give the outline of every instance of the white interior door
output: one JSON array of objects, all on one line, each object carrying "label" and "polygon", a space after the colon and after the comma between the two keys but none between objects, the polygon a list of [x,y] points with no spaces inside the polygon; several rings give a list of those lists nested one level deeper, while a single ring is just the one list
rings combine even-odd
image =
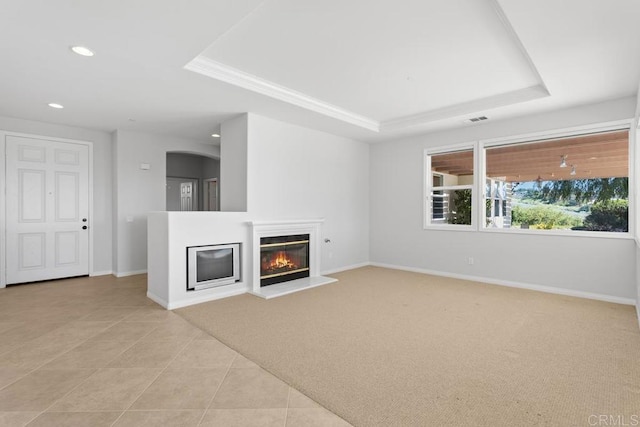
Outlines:
[{"label": "white interior door", "polygon": [[197,183],[197,179],[188,178],[166,177],[166,207],[167,211],[198,211]]},{"label": "white interior door", "polygon": [[88,172],[89,148],[85,145],[14,136],[6,137],[6,283],[11,284],[85,275],[89,274],[89,176]]},{"label": "white interior door", "polygon": [[193,201],[194,197],[193,190],[193,182],[184,182],[180,184],[181,202],[181,211],[193,211]]}]

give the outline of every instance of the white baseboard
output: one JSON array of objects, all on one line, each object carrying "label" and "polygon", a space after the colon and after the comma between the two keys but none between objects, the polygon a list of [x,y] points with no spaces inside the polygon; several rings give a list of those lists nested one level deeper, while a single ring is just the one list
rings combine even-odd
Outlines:
[{"label": "white baseboard", "polygon": [[148,290],[146,295],[147,297],[148,298],[160,305],[166,309],[168,309],[168,302],[163,299],[157,296],[149,291]]},{"label": "white baseboard", "polygon": [[177,309],[193,305],[215,300],[230,297],[247,293],[246,287],[241,289],[237,289],[231,290],[224,292],[220,292],[213,294],[205,295],[171,303],[167,304],[162,300],[165,304],[161,302],[155,300],[147,294],[150,298],[156,302],[169,310]]},{"label": "white baseboard", "polygon": [[111,270],[107,270],[109,271],[99,271],[90,273],[90,277],[102,276],[107,275],[113,275],[113,271]]},{"label": "white baseboard", "polygon": [[115,272],[114,275],[119,278],[142,274],[146,274],[147,272],[147,270],[145,269],[143,270],[134,271],[122,272]]},{"label": "white baseboard", "polygon": [[472,281],[502,286],[526,289],[548,293],[570,296],[628,305],[637,305],[634,299],[606,295],[587,292],[546,286],[497,279],[453,273],[426,269],[402,266],[390,264],[371,262],[370,265],[373,266],[413,272]]},{"label": "white baseboard", "polygon": [[328,275],[337,273],[349,270],[351,270],[368,266],[372,265],[371,263],[367,261],[368,262],[364,262],[334,269],[323,271],[322,270],[321,275]]}]

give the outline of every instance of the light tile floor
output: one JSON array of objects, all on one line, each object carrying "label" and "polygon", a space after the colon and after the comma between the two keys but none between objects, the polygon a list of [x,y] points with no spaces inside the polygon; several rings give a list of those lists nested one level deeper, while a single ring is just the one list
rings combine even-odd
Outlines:
[{"label": "light tile floor", "polygon": [[69,279],[0,289],[0,426],[264,426],[349,426],[343,420],[209,335],[146,298],[146,275],[117,279],[111,276]]}]

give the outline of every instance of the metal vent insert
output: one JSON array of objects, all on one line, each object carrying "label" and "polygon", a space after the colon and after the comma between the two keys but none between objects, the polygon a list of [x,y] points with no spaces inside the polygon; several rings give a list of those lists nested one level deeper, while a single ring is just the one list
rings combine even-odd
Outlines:
[{"label": "metal vent insert", "polygon": [[476,117],[465,120],[465,123],[474,123],[486,120],[488,120],[488,117],[484,116],[479,116],[477,117]]}]

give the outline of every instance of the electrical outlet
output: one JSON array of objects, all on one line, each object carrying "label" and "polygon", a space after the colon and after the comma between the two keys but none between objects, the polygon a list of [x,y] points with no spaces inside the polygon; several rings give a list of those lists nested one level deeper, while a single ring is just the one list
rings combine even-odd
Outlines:
[{"label": "electrical outlet", "polygon": [[474,259],[473,257],[469,257],[468,260],[468,265],[474,265]]}]

